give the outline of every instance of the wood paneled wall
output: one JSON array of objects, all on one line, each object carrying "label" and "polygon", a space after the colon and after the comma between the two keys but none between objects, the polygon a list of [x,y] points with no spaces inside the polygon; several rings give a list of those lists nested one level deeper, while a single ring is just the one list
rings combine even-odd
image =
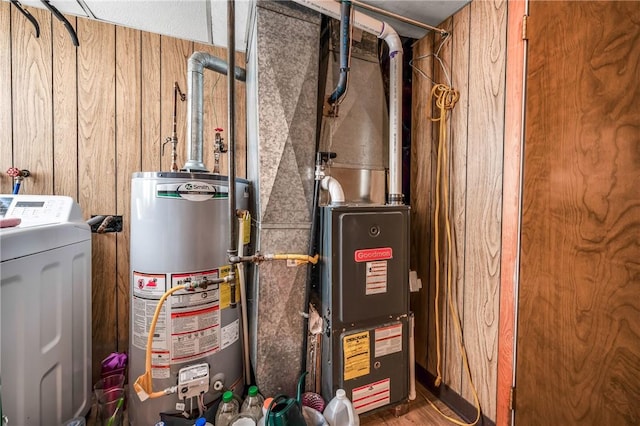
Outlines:
[{"label": "wood paneled wall", "polygon": [[582,425],[640,425],[640,219],[640,7],[636,2],[616,1],[536,1],[529,4],[527,87],[522,213],[520,284],[519,288],[516,378],[517,396],[515,419],[517,426],[538,425],[543,417],[549,425]]},{"label": "wood paneled wall", "polygon": [[[474,1],[445,21],[441,26],[451,31],[451,37],[441,46],[442,36],[430,34],[414,46],[414,66],[426,75],[414,70],[412,158],[412,269],[417,270],[423,284],[422,292],[412,296],[412,308],[416,313],[416,362],[436,377],[437,350],[436,332],[441,336],[441,368],[443,383],[472,404],[474,400],[457,343],[457,333],[447,301],[450,292],[460,319],[473,381],[478,391],[483,414],[491,420],[496,418],[497,342],[498,335],[504,124],[507,4],[503,1]],[[448,170],[451,190],[448,201],[451,211],[453,269],[451,291],[446,284],[445,216],[439,218],[440,249],[439,326],[436,331],[434,301],[436,286],[433,238],[435,186],[438,134],[438,124],[427,121],[435,113],[430,94],[433,83],[447,83],[447,74],[460,97],[447,122],[450,158]],[[433,55],[439,51],[446,73]]]},{"label": "wood paneled wall", "polygon": [[[129,335],[129,222],[130,180],[132,172],[168,170],[171,163],[169,143],[163,157],[160,144],[171,135],[172,125],[174,81],[186,92],[187,59],[195,51],[205,51],[226,60],[226,49],[68,16],[77,31],[80,47],[74,47],[64,26],[44,9],[29,9],[40,25],[41,35],[36,39],[32,25],[8,2],[0,2],[0,172],[0,193],[11,193],[12,179],[4,173],[10,166],[31,170],[32,176],[23,183],[21,193],[69,195],[78,201],[87,219],[92,215],[123,215],[124,230],[120,233],[94,234],[92,240],[93,376],[99,373],[99,361],[113,351],[127,351]],[[205,165],[213,169],[213,140],[215,127],[227,128],[226,76],[212,72],[205,75]],[[238,176],[246,177],[245,85],[239,81],[236,85],[236,147]],[[182,166],[186,158],[186,102],[177,106],[178,138],[178,165]],[[236,65],[244,67],[244,54],[237,53]],[[226,155],[222,155],[221,174],[227,171]]]}]

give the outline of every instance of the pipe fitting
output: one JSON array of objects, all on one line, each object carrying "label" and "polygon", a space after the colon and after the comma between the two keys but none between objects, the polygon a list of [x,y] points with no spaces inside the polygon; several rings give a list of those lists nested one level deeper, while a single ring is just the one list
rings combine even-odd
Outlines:
[{"label": "pipe fitting", "polygon": [[[187,147],[188,159],[182,169],[195,172],[208,172],[203,162],[203,74],[205,68],[225,75],[228,75],[228,66],[225,61],[206,52],[202,52],[198,51],[193,53],[188,60],[187,83]],[[241,81],[246,81],[246,71],[238,67],[234,67],[234,72],[235,78]]]},{"label": "pipe fitting", "polygon": [[321,181],[321,188],[329,192],[331,200],[331,205],[339,205],[345,203],[345,197],[343,189],[341,185],[338,180],[330,176],[325,176]]}]

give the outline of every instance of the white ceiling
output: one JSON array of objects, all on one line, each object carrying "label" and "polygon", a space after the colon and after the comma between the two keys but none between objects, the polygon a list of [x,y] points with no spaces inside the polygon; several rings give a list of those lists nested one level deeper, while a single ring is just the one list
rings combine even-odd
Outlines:
[{"label": "white ceiling", "polygon": [[[141,30],[226,47],[227,31],[227,22],[226,0],[51,0],[51,4],[63,13],[95,19]],[[430,25],[437,25],[471,0],[360,0],[363,2]],[[236,50],[246,51],[247,23],[251,7],[255,0],[235,0],[236,16]],[[387,22],[402,36],[420,38],[428,31],[367,10],[360,9],[365,13]],[[21,0],[22,6],[45,8],[40,0]]]}]

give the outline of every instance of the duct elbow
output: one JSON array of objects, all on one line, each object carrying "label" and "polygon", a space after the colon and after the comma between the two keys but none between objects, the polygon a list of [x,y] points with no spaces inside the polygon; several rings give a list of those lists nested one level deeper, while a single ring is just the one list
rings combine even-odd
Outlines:
[{"label": "duct elbow", "polygon": [[188,73],[195,72],[203,73],[204,65],[207,59],[207,58],[211,56],[207,53],[199,51],[196,51],[189,57],[188,62]]},{"label": "duct elbow", "polygon": [[325,176],[321,182],[321,188],[329,192],[331,200],[332,205],[345,203],[345,198],[343,189],[340,183],[334,178],[330,176]]},{"label": "duct elbow", "polygon": [[378,37],[386,42],[389,49],[389,54],[392,59],[398,52],[402,54],[403,50],[402,43],[400,38],[396,31],[389,25],[387,23],[383,23],[383,27],[382,31]]}]

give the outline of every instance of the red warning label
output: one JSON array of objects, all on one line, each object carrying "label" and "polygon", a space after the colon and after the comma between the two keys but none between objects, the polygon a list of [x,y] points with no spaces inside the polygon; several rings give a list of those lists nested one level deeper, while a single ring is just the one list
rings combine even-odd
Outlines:
[{"label": "red warning label", "polygon": [[384,260],[393,259],[392,247],[383,247],[381,248],[377,248],[356,250],[354,253],[354,257],[356,262],[362,262]]}]

